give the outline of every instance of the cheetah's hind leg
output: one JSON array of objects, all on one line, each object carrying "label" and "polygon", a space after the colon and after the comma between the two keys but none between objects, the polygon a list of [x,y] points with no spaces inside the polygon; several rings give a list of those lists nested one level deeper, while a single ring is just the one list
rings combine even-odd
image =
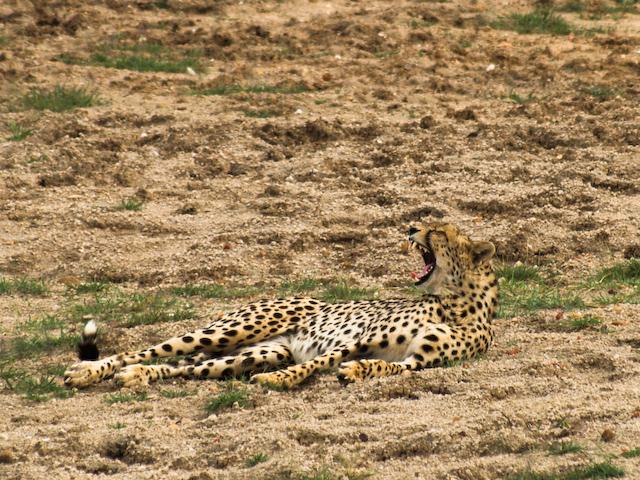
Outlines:
[{"label": "cheetah's hind leg", "polygon": [[292,355],[286,341],[278,339],[264,342],[245,348],[226,356],[215,358],[206,358],[194,364],[182,361],[177,365],[164,364],[160,365],[130,365],[125,367],[114,377],[117,383],[125,387],[130,387],[146,385],[150,382],[165,378],[178,377],[193,377],[203,379],[209,378],[214,379],[233,376],[239,376],[245,373],[255,371],[262,371],[282,365],[291,361]]}]

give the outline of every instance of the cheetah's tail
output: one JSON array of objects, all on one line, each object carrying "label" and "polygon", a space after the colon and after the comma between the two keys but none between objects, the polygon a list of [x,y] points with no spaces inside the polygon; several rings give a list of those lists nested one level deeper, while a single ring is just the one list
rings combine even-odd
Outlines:
[{"label": "cheetah's tail", "polygon": [[81,335],[81,339],[77,347],[78,356],[81,361],[90,360],[97,360],[99,357],[99,351],[96,343],[97,329],[96,323],[91,319],[85,326]]}]

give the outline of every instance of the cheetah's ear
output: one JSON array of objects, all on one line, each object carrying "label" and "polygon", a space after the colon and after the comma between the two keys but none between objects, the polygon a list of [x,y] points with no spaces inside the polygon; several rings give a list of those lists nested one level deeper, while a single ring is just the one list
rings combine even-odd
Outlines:
[{"label": "cheetah's ear", "polygon": [[471,248],[471,252],[474,265],[479,265],[490,260],[494,256],[496,249],[492,242],[480,241],[478,242],[472,242]]}]

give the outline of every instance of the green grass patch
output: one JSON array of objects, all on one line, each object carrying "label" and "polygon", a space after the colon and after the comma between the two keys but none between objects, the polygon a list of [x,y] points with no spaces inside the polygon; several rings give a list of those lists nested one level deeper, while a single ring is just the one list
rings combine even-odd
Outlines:
[{"label": "green grass patch", "polygon": [[576,293],[570,292],[564,293],[558,288],[547,284],[537,268],[523,264],[503,265],[496,268],[496,274],[500,280],[500,299],[498,316],[502,318],[509,318],[516,315],[529,313],[538,310],[544,309],[561,308],[567,310],[584,307],[584,301]]},{"label": "green grass patch", "polygon": [[193,395],[195,393],[187,390],[173,389],[166,389],[160,391],[160,395],[165,398],[171,399],[188,397]]},{"label": "green grass patch", "polygon": [[557,442],[559,443],[554,443],[549,447],[549,452],[554,455],[563,455],[582,452],[584,449],[581,445],[571,442]]},{"label": "green grass patch", "polygon": [[580,35],[592,35],[596,33],[605,33],[606,29],[598,28],[583,29],[576,26],[566,20],[552,9],[544,8],[539,8],[528,13],[514,13],[499,18],[489,23],[489,26],[498,30],[512,30],[521,34],[538,33],[552,35],[567,35],[571,34]]},{"label": "green grass patch", "polygon": [[602,101],[609,99],[617,95],[617,91],[605,85],[592,85],[590,86],[584,86],[580,88],[580,92],[584,94],[595,98]]},{"label": "green grass patch", "polygon": [[25,278],[19,278],[11,279],[0,277],[0,294],[18,294],[36,296],[41,296],[47,294],[48,290],[44,282],[40,280],[36,280]]},{"label": "green grass patch", "polygon": [[47,110],[55,112],[62,112],[79,108],[91,107],[100,103],[99,96],[83,87],[70,87],[61,85],[57,85],[52,89],[35,89],[31,90],[20,99],[20,103],[23,108],[43,111]]},{"label": "green grass patch", "polygon": [[582,480],[597,479],[618,478],[624,476],[624,470],[607,462],[595,464],[578,468],[561,473],[538,473],[531,471],[522,472],[508,478],[511,480]]},{"label": "green grass patch", "polygon": [[55,377],[49,374],[32,375],[28,372],[12,365],[12,363],[6,361],[0,363],[0,379],[5,383],[5,388],[32,401],[40,402],[49,400],[53,398],[64,399],[69,398],[73,395],[73,391],[60,386],[57,382]]},{"label": "green grass patch", "polygon": [[132,198],[123,199],[120,203],[116,208],[116,210],[123,211],[140,211],[144,205],[144,201],[134,197],[130,197]]},{"label": "green grass patch", "polygon": [[377,295],[377,291],[373,289],[364,288],[352,286],[343,280],[334,284],[326,285],[320,295],[321,300],[331,303],[341,301],[348,301],[367,300],[374,299]]},{"label": "green grass patch", "polygon": [[610,267],[602,269],[596,273],[592,279],[594,281],[598,284],[603,284],[609,286],[619,283],[623,283],[629,285],[640,286],[640,259],[632,259],[618,263]]},{"label": "green grass patch", "polygon": [[66,322],[54,316],[45,316],[38,319],[31,319],[19,326],[17,330],[18,337],[12,339],[9,344],[9,349],[2,354],[15,358],[21,358],[30,357],[34,355],[49,352],[59,348],[69,349],[74,347],[79,340],[78,335],[68,333],[66,329]]},{"label": "green grass patch", "polygon": [[232,383],[228,383],[226,389],[205,404],[205,410],[209,415],[237,405],[241,408],[249,408],[253,407],[253,403],[248,392],[245,388],[239,387]]},{"label": "green grass patch", "polygon": [[525,14],[515,13],[501,17],[489,24],[493,28],[503,30],[513,30],[520,34],[533,34],[531,33],[558,35],[567,35],[577,32],[577,28],[558,15],[552,9],[537,9],[533,11]]},{"label": "green grass patch", "polygon": [[202,52],[197,50],[187,50],[180,52],[155,42],[128,43],[123,41],[115,41],[98,46],[89,57],[79,57],[68,54],[61,54],[56,58],[66,64],[100,66],[107,68],[121,69],[144,72],[186,73],[189,69],[197,73],[205,73],[206,69],[201,60]]},{"label": "green grass patch", "polygon": [[576,13],[580,14],[589,13],[588,18],[592,20],[600,19],[603,15],[612,14],[637,13],[637,8],[638,0],[615,0],[612,6],[610,3],[602,2],[586,2],[582,0],[570,0],[556,7],[557,11]]},{"label": "green grass patch", "polygon": [[109,68],[146,72],[186,73],[189,68],[196,72],[202,72],[204,68],[198,59],[190,58],[184,58],[179,60],[161,59],[140,55],[119,55],[111,57],[100,53],[93,54],[89,61],[90,64]]},{"label": "green grass patch", "polygon": [[105,402],[111,405],[118,403],[128,403],[144,401],[148,399],[148,394],[145,392],[138,393],[120,393],[110,394],[105,397]]},{"label": "green grass patch", "polygon": [[502,278],[509,282],[518,282],[533,281],[537,282],[541,281],[541,277],[539,271],[536,267],[520,263],[513,264],[515,265],[504,264],[495,268],[495,273],[498,278]]},{"label": "green grass patch", "polygon": [[279,295],[283,296],[304,294],[316,291],[324,285],[324,282],[320,280],[311,278],[303,278],[299,279],[286,280],[281,283],[277,290]]},{"label": "green grass patch", "polygon": [[121,422],[117,422],[108,426],[113,429],[118,430],[126,428],[126,424]]},{"label": "green grass patch", "polygon": [[626,451],[621,454],[623,458],[633,458],[640,457],[640,448],[634,448],[634,449]]},{"label": "green grass patch", "polygon": [[248,109],[243,111],[244,115],[251,118],[257,118],[262,119],[274,117],[282,115],[278,112],[273,110],[260,110]]},{"label": "green grass patch", "polygon": [[95,281],[89,281],[70,287],[71,290],[76,294],[95,294],[105,292],[112,286],[109,282]]},{"label": "green grass patch", "polygon": [[260,463],[266,462],[268,460],[268,456],[263,453],[259,453],[254,455],[250,457],[245,461],[245,465],[248,467],[253,467]]},{"label": "green grass patch", "polygon": [[69,313],[71,318],[78,322],[83,322],[91,318],[97,322],[115,323],[127,327],[177,321],[194,318],[195,314],[192,306],[172,297],[162,293],[135,293],[127,295],[117,291],[109,294],[97,294],[92,298],[83,302],[72,305]]},{"label": "green grass patch", "polygon": [[16,122],[12,121],[7,123],[7,127],[12,134],[6,139],[9,141],[21,141],[33,134],[33,130],[27,128]]},{"label": "green grass patch", "polygon": [[47,375],[52,375],[58,377],[62,377],[68,366],[69,365],[58,363],[57,364],[53,364],[47,365],[44,369]]},{"label": "green grass patch", "polygon": [[262,94],[299,94],[311,91],[305,84],[277,85],[255,84],[251,85],[229,84],[222,84],[217,86],[201,89],[192,90],[192,95],[213,96],[221,96],[241,93]]},{"label": "green grass patch", "polygon": [[216,284],[191,284],[180,287],[175,287],[169,290],[174,295],[185,297],[191,297],[196,296],[209,299],[234,299],[252,297],[261,291],[256,287],[239,287]]},{"label": "green grass patch", "polygon": [[558,6],[557,9],[558,11],[576,13],[580,13],[586,10],[586,4],[581,0],[570,0]]},{"label": "green grass patch", "polygon": [[553,330],[563,332],[575,332],[590,329],[597,329],[603,333],[607,332],[607,328],[602,326],[603,321],[596,317],[589,315],[578,317],[559,321],[553,325]]},{"label": "green grass patch", "polygon": [[533,102],[537,99],[531,92],[526,96],[519,95],[516,91],[511,91],[507,97],[511,102],[521,105],[525,105]]},{"label": "green grass patch", "polygon": [[619,303],[640,303],[640,259],[633,258],[600,270],[590,277],[581,287],[592,293],[594,302],[601,305],[605,305]]}]

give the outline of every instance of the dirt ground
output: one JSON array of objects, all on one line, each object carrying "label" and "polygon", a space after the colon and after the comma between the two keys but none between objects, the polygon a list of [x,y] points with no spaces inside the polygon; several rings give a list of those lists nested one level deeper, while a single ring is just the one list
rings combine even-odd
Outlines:
[{"label": "dirt ground", "polygon": [[[0,10],[0,270],[5,277],[43,278],[51,290],[46,296],[0,295],[0,338],[10,339],[25,319],[62,309],[67,287],[96,278],[135,292],[203,282],[263,288],[294,278],[340,279],[390,296],[403,294],[418,260],[398,248],[411,221],[452,221],[476,238],[494,241],[500,262],[522,261],[554,272],[568,285],[638,249],[640,224],[640,14],[562,14],[578,27],[601,29],[594,34],[525,35],[489,27],[490,21],[506,13],[530,11],[534,3],[505,0],[450,1],[181,1],[3,1]],[[461,365],[341,387],[332,374],[318,376],[294,392],[277,392],[246,384],[254,406],[206,415],[203,405],[225,386],[220,382],[167,382],[149,387],[147,400],[110,404],[105,400],[118,389],[108,382],[66,398],[34,403],[6,389],[0,393],[0,477],[4,479],[268,479],[485,479],[504,478],[527,469],[551,473],[609,460],[625,470],[627,479],[640,479],[640,463],[619,454],[640,447],[640,306],[621,303],[593,309],[611,331],[551,332],[538,327],[559,314],[552,310],[496,321],[496,343],[485,358]],[[113,38],[130,44],[158,42],[174,52],[198,51],[207,71],[177,73],[143,72],[61,61],[62,55],[84,58]],[[108,331],[104,353],[139,347],[198,326],[230,302],[195,301],[196,319]],[[62,113],[16,109],[16,99],[32,88],[50,88],[57,84],[85,86],[100,94],[101,104]],[[36,371],[42,363],[74,363],[71,348],[22,362]],[[195,91],[223,86],[269,86],[268,91],[242,90],[223,95],[191,95]],[[548,449],[555,442],[574,442],[585,447],[581,452],[553,456]],[[21,141],[8,141],[10,121],[29,126],[33,134]],[[134,198],[143,205],[139,211],[117,208],[123,200]],[[186,389],[188,398],[164,398],[166,388]],[[249,467],[246,460],[260,453],[267,460]]]}]

